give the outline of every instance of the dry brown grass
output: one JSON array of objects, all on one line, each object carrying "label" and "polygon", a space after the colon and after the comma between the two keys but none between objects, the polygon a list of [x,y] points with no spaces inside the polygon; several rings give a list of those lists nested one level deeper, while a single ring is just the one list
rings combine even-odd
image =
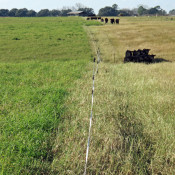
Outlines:
[{"label": "dry brown grass", "polygon": [[[88,167],[88,174],[155,174],[159,173],[166,174],[174,174],[174,170],[175,156],[174,152],[175,146],[175,120],[174,115],[175,97],[172,90],[175,90],[174,83],[175,79],[173,76],[168,80],[170,72],[174,71],[175,63],[161,63],[160,68],[155,65],[138,65],[132,64],[122,65],[124,64],[112,65],[109,63],[101,63],[99,73],[96,78],[95,98],[92,137],[90,148]],[[54,169],[58,170],[62,174],[82,174],[84,169],[86,147],[88,131],[91,96],[91,87],[92,83],[91,79],[92,71],[90,66],[83,78],[77,82],[77,89],[72,97],[68,99],[67,104],[69,107],[69,113],[65,114],[63,128],[59,128],[56,146],[56,158],[53,164]],[[163,79],[160,75],[163,70],[167,70]]]},{"label": "dry brown grass", "polygon": [[[165,47],[165,53],[162,49],[167,39],[159,40],[159,47],[151,36],[162,31],[158,26],[168,26],[167,28],[174,26],[173,22],[162,21],[154,19],[145,19],[141,23],[140,19],[124,18],[120,25],[116,26],[108,25],[97,27],[90,27],[91,32],[93,33],[95,38],[89,37],[96,41],[102,52],[102,57],[104,61],[100,65],[99,73],[96,77],[95,88],[95,97],[92,136],[89,155],[88,170],[89,175],[99,174],[100,175],[117,174],[121,175],[150,174],[157,174],[162,175],[171,174],[175,174],[175,99],[174,93],[175,89],[175,63],[167,63],[163,62],[158,64],[133,64],[135,63],[125,64],[121,63],[123,59],[126,49],[150,48],[152,45],[152,52],[156,54],[159,48],[158,56],[168,60],[174,61],[174,51],[172,47]],[[85,156],[88,133],[91,98],[92,76],[92,70],[93,64],[90,62],[83,77],[76,82],[76,91],[73,92],[73,96],[69,97],[66,104],[68,108],[67,112],[62,119],[63,123],[62,127],[58,129],[58,135],[54,150],[55,154],[55,158],[53,164],[53,170],[57,170],[62,174],[83,174],[85,161]],[[116,61],[119,64],[113,64],[114,61],[112,53],[113,49],[121,52],[116,52]],[[133,37],[141,30],[143,37]],[[163,29],[168,32],[168,35],[172,36],[172,32],[165,28]],[[170,41],[170,46],[174,45],[174,41]],[[148,42],[143,42],[144,37]],[[126,40],[126,36],[129,36],[129,40]],[[154,34],[149,33],[152,29]],[[138,29],[140,25],[144,27]],[[160,38],[158,36],[153,38]]]}]

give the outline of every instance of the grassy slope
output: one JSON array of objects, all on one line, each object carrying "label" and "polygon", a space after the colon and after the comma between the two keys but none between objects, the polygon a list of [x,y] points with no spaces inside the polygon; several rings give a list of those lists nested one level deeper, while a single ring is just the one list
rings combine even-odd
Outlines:
[{"label": "grassy slope", "polygon": [[0,18],[0,43],[1,47],[0,52],[0,134],[0,174],[47,174],[51,173],[50,164],[53,155],[52,148],[57,127],[61,119],[61,115],[65,112],[64,99],[68,93],[67,91],[76,79],[80,78],[83,70],[91,57],[91,52],[86,34],[82,26],[96,24],[93,22],[87,22],[79,18]]},{"label": "grassy slope", "polygon": [[[92,138],[89,156],[88,170],[88,174],[170,174],[175,174],[175,156],[174,152],[175,148],[175,113],[175,94],[174,96],[175,87],[174,83],[175,79],[175,63],[173,62],[147,65],[130,63],[126,64],[121,63],[124,57],[124,52],[128,49],[151,48],[153,53],[159,58],[163,58],[167,60],[174,61],[174,27],[175,23],[169,19],[163,18],[121,18],[121,24],[118,26],[107,25],[98,27],[90,27],[101,50],[103,61],[100,65],[99,73],[96,78],[95,89],[95,96]],[[56,156],[53,162],[53,169],[58,171],[62,174],[82,174],[84,170],[85,158],[89,121],[91,97],[92,75],[92,65],[90,65],[88,70],[83,79],[77,80],[77,88],[66,103],[72,104],[67,112],[64,116],[64,125],[60,127],[54,151]],[[113,53],[116,53],[116,61],[119,64],[114,64],[114,57]],[[138,30],[143,31],[138,36]]]}]

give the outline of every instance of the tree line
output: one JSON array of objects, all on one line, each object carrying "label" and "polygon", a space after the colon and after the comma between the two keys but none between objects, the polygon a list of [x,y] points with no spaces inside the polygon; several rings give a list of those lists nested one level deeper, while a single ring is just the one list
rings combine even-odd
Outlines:
[{"label": "tree line", "polygon": [[89,8],[80,3],[76,3],[75,6],[69,7],[64,7],[60,10],[56,9],[51,10],[47,9],[42,9],[38,12],[37,12],[34,10],[29,10],[25,8],[20,9],[14,8],[10,10],[6,9],[0,9],[0,16],[3,17],[44,17],[53,16],[51,17],[58,16],[67,16],[67,12],[68,13],[72,11],[84,11],[87,16],[92,15],[94,14],[94,10],[91,8]]},{"label": "tree line", "polygon": [[51,10],[47,9],[43,9],[38,12],[37,12],[34,10],[29,10],[25,8],[21,9],[18,9],[14,8],[10,10],[6,9],[0,9],[0,16],[3,17],[38,17],[55,16],[67,16],[67,13],[73,10],[70,9],[68,9],[56,10],[57,9]]},{"label": "tree line", "polygon": [[[157,16],[155,15],[163,16],[168,15],[168,13],[159,6],[156,6],[151,8],[147,8],[143,5],[142,5],[137,8],[129,9],[125,8],[123,9],[119,9],[118,5],[116,4],[111,5],[113,6],[107,6],[103,8],[100,9],[98,15],[101,16],[146,16],[144,15]],[[170,11],[169,11],[169,15],[175,15],[175,9],[174,9]]]},{"label": "tree line", "polygon": [[[53,16],[51,17],[58,16],[67,16],[67,12],[68,13],[72,11],[84,11],[86,15],[87,16],[94,15],[94,9],[86,7],[80,3],[77,3],[75,7],[62,7],[64,8],[60,10],[56,9],[51,10],[47,9],[43,9],[38,12],[37,12],[34,10],[29,10],[25,8],[20,9],[14,8],[10,10],[6,9],[0,9],[0,17],[40,17]],[[100,9],[98,13],[99,16],[133,16],[156,15],[162,15],[160,16],[168,15],[168,13],[159,6],[154,7],[150,8],[147,8],[143,5],[139,6],[138,8],[130,9],[124,8],[126,9],[119,9],[118,5],[116,4],[111,5],[113,6],[107,6],[103,8]],[[173,9],[169,11],[169,15],[175,15],[175,9]]]}]

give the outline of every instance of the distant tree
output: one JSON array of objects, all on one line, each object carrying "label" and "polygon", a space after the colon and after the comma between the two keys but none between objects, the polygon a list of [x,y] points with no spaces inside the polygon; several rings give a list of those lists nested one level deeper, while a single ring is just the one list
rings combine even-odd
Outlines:
[{"label": "distant tree", "polygon": [[154,7],[158,12],[157,11],[158,15],[162,15],[162,16],[167,14],[168,13],[159,6],[155,6],[157,7]]},{"label": "distant tree", "polygon": [[29,10],[26,15],[29,17],[36,17],[36,13],[37,14],[34,10]]},{"label": "distant tree", "polygon": [[141,5],[138,9],[138,14],[141,16],[147,14],[147,9],[142,6]]},{"label": "distant tree", "polygon": [[10,10],[8,14],[8,16],[13,17],[15,17],[16,13],[18,10],[19,9],[14,8]]},{"label": "distant tree", "polygon": [[27,17],[28,10],[25,8],[17,10],[15,16],[20,17]]},{"label": "distant tree", "polygon": [[148,14],[153,15],[162,15],[162,16],[167,14],[165,10],[161,9],[161,7],[159,6],[158,6],[148,9]]},{"label": "distant tree", "polygon": [[118,15],[118,11],[116,10],[112,7],[107,6],[105,7],[100,9],[98,15],[101,16],[117,16]]},{"label": "distant tree", "polygon": [[73,10],[69,9],[62,9],[61,12],[61,16],[69,16],[66,14],[72,11]]},{"label": "distant tree", "polygon": [[78,11],[81,11],[86,12],[84,13],[88,16],[94,15],[94,10],[92,8],[88,8],[86,7],[84,8],[79,8]]},{"label": "distant tree", "polygon": [[161,9],[159,12],[159,16],[160,15],[164,16],[168,14],[167,13],[165,10]]},{"label": "distant tree", "polygon": [[50,16],[50,11],[47,9],[44,9],[40,10],[37,14],[38,17],[43,17]]},{"label": "distant tree", "polygon": [[134,12],[132,10],[128,9],[123,9],[119,10],[120,17],[121,16],[133,16],[134,14]]},{"label": "distant tree", "polygon": [[123,8],[125,9],[120,9],[119,11],[119,15],[122,16],[138,16],[138,8],[131,9]]},{"label": "distant tree", "polygon": [[51,10],[50,13],[51,16],[61,16],[61,11],[57,10]]},{"label": "distant tree", "polygon": [[162,11],[162,15],[165,15],[163,16],[167,15],[167,11],[163,10]]},{"label": "distant tree", "polygon": [[0,9],[0,16],[4,17],[8,16],[9,10],[7,9]]},{"label": "distant tree", "polygon": [[117,4],[113,4],[112,7],[114,10],[118,10],[118,5]]},{"label": "distant tree", "polygon": [[159,11],[155,8],[151,8],[148,10],[148,14],[153,15],[155,15],[159,13]]},{"label": "distant tree", "polygon": [[144,9],[149,9],[149,7],[147,5],[141,4],[137,6],[138,9],[141,5]]},{"label": "distant tree", "polygon": [[175,9],[169,11],[169,15],[175,15]]}]

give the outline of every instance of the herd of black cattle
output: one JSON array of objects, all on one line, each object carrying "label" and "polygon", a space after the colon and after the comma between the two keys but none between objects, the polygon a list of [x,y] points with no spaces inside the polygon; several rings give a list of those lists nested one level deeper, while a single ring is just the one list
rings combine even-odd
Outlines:
[{"label": "herd of black cattle", "polygon": [[105,22],[106,25],[109,21],[111,24],[119,24],[119,19],[109,18],[103,18],[94,16],[92,17],[88,17],[87,20],[100,20],[101,22]]},{"label": "herd of black cattle", "polygon": [[150,49],[144,49],[142,50],[138,49],[140,50],[135,51],[137,50],[132,51],[128,50],[127,49],[124,60],[125,64],[127,62],[138,62],[153,63],[154,61],[154,57],[157,55],[149,55],[149,53]]}]

